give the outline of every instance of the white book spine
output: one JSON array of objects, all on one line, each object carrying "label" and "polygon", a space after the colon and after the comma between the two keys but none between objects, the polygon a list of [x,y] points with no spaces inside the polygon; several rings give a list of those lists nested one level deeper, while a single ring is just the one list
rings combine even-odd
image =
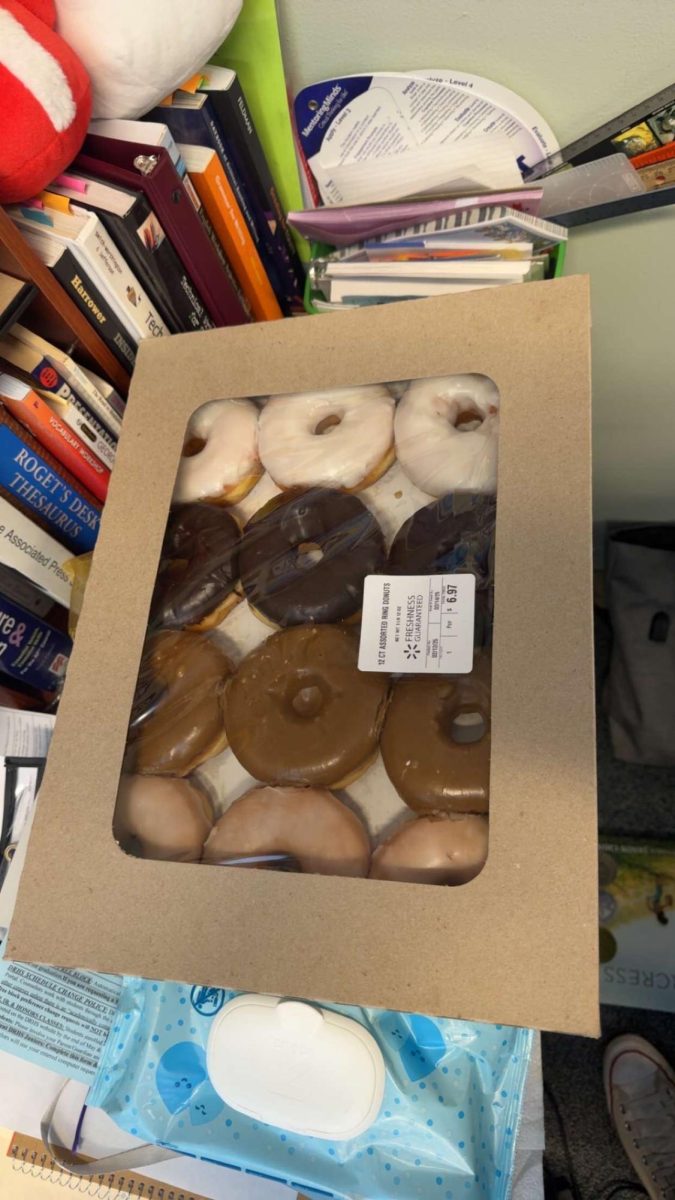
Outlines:
[{"label": "white book spine", "polygon": [[83,255],[82,264],[94,271],[97,281],[102,283],[118,314],[135,341],[151,337],[166,336],[169,332],[147,295],[114,242],[96,216],[73,206],[73,210],[82,216],[88,216],[87,224],[71,247],[76,257]]},{"label": "white book spine", "polygon": [[75,391],[114,438],[118,437],[121,431],[121,420],[108,400],[93,382],[73,360],[64,361],[45,355],[48,359],[67,381],[71,387]]},{"label": "white book spine", "polygon": [[61,565],[73,555],[21,512],[17,510],[4,498],[0,498],[0,561],[34,583],[51,598],[66,607],[70,604],[71,584]]},{"label": "white book spine", "polygon": [[111,469],[114,464],[115,456],[115,447],[102,437],[96,424],[81,409],[85,407],[75,402],[63,405],[59,404],[56,410],[58,416],[73,430],[84,445],[89,447],[105,466]]}]

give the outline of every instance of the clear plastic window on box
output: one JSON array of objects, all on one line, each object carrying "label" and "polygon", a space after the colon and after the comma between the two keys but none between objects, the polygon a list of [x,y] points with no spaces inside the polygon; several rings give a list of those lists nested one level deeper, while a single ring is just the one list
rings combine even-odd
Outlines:
[{"label": "clear plastic window on box", "polygon": [[130,723],[113,831],[123,851],[140,857],[216,865],[221,869],[270,869],[458,886],[479,875],[488,853],[491,655],[500,394],[485,375],[457,375],[302,394],[215,400],[196,410],[188,424],[166,528]]}]

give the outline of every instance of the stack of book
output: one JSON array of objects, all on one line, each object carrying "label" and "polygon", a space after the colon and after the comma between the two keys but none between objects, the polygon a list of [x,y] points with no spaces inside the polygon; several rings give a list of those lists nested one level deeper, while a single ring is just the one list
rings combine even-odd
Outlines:
[{"label": "stack of book", "polygon": [[94,120],[82,151],[70,168],[36,199],[9,208],[10,215],[38,257],[47,265],[126,370],[132,370],[140,341],[146,338],[281,317],[303,310],[304,275],[287,222],[235,71],[210,65],[203,70],[193,91],[178,91],[142,120]]},{"label": "stack of book", "polygon": [[40,708],[49,707],[58,696],[71,648],[68,625],[71,582],[63,563],[94,548],[125,406],[111,385],[21,323],[14,323],[0,337],[0,703]]},{"label": "stack of book", "polygon": [[[38,197],[7,209],[24,240],[56,279],[126,372],[132,370],[141,340],[255,320],[274,320],[303,310],[304,275],[282,207],[235,71],[208,65],[187,91],[180,90],[141,120],[95,120],[74,164]],[[66,561],[94,549],[124,412],[124,401],[110,383],[73,358],[70,352],[34,331],[41,315],[30,307],[37,288],[0,274],[0,703],[41,708],[56,703],[70,650],[67,621],[72,588]]]},{"label": "stack of book", "polygon": [[[317,209],[312,213],[292,213],[289,218],[301,230],[319,237],[324,249],[315,253],[310,269],[311,306],[318,312],[344,309],[348,307],[472,290],[548,278],[559,272],[567,230],[536,215],[542,191],[533,189],[506,196],[499,194],[442,201],[420,201],[404,205],[378,204]],[[354,230],[361,230],[361,240],[354,239]]]}]

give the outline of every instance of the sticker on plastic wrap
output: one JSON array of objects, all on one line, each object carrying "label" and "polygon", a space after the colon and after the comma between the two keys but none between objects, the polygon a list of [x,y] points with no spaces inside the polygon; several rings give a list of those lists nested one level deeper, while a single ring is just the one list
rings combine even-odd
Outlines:
[{"label": "sticker on plastic wrap", "polygon": [[2,962],[0,966],[0,1049],[84,1083],[90,1083],[94,1078],[101,1053],[112,1024],[121,988],[119,977],[12,962]]},{"label": "sticker on plastic wrap", "polygon": [[468,674],[473,670],[475,600],[476,580],[472,573],[412,576],[369,575],[365,582],[358,666],[360,670],[399,673],[431,673]]}]

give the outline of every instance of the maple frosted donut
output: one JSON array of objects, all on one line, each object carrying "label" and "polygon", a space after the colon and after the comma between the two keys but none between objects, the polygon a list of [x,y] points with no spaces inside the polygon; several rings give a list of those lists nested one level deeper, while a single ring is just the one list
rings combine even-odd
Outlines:
[{"label": "maple frosted donut", "polygon": [[220,702],[226,679],[234,669],[231,661],[209,636],[195,632],[166,630],[150,635],[143,652],[127,741],[126,768],[138,774],[185,776],[207,759],[225,749],[227,741]]},{"label": "maple frosted donut", "polygon": [[213,503],[234,504],[240,501],[252,488],[262,473],[258,452],[258,410],[250,400],[238,398],[212,401],[201,406],[190,418],[174,487],[173,502],[209,501]]},{"label": "maple frosted donut", "polygon": [[365,576],[383,571],[386,559],[384,535],[376,519],[358,497],[333,489],[314,488],[298,493],[281,493],[255,514],[245,527],[239,559],[242,585],[250,606],[261,619],[279,627],[316,622],[330,623],[354,618],[361,611]]},{"label": "maple frosted donut", "polygon": [[385,769],[397,792],[409,807],[419,812],[487,812],[489,803],[490,745],[490,664],[488,654],[475,655],[474,670],[469,675],[444,675],[402,676],[394,685],[381,737],[380,746]]},{"label": "maple frosted donut", "polygon": [[235,757],[253,778],[268,783],[344,788],[365,771],[375,758],[388,692],[388,676],[358,671],[358,638],[347,625],[299,625],[277,632],[246,656],[228,682],[223,699],[227,737]]},{"label": "maple frosted donut", "polygon": [[411,819],[399,827],[373,854],[370,878],[403,882],[454,885],[465,883],[477,876],[486,862],[488,847],[488,820],[478,815],[436,814]]},{"label": "maple frosted donut", "polygon": [[499,393],[494,383],[485,375],[465,374],[439,378],[419,379],[411,383],[397,407],[395,421],[396,454],[403,470],[415,485],[430,495],[439,496],[455,491],[496,492],[499,414]]},{"label": "maple frosted donut", "polygon": [[370,855],[369,839],[361,820],[329,791],[323,789],[284,787],[263,787],[254,789],[234,802],[214,826],[204,848],[204,862],[212,862],[269,855],[288,855],[298,866],[301,872],[318,874],[364,877],[368,874]]},{"label": "maple frosted donut", "polygon": [[388,469],[394,459],[393,430],[394,399],[385,385],[368,386],[272,396],[259,414],[259,450],[261,461],[275,483],[282,489],[322,486],[357,491],[372,484]]},{"label": "maple frosted donut", "polygon": [[190,781],[177,778],[140,775],[129,775],[121,777],[113,823],[113,834],[124,850],[144,858],[184,862],[194,862],[201,860],[203,847],[213,825],[214,815],[210,800],[202,790]]}]

